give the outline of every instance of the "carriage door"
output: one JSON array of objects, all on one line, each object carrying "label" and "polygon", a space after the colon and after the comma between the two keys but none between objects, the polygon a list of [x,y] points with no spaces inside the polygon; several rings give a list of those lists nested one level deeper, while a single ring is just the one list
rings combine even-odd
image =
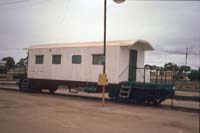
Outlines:
[{"label": "carriage door", "polygon": [[137,51],[135,50],[130,50],[129,66],[129,81],[134,81],[135,83],[136,79],[136,73],[137,59]]}]

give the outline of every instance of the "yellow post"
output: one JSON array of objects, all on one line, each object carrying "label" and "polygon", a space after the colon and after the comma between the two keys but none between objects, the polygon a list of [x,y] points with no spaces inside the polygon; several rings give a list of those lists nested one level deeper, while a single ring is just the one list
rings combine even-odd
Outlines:
[{"label": "yellow post", "polygon": [[174,103],[173,105],[173,98],[171,98],[171,105],[173,108]]},{"label": "yellow post", "polygon": [[105,103],[105,87],[107,83],[107,75],[103,73],[104,74],[99,74],[98,82],[99,83],[97,84],[102,86],[102,103],[104,107]]},{"label": "yellow post", "polygon": [[102,88],[102,104],[104,108],[105,102],[105,85],[103,85]]}]

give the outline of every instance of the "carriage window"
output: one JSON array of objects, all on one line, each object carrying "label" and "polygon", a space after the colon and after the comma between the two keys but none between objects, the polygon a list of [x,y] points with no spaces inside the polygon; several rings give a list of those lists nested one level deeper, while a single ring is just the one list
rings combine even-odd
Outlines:
[{"label": "carriage window", "polygon": [[52,55],[52,64],[61,64],[61,55]]},{"label": "carriage window", "polygon": [[81,64],[81,55],[72,55],[72,64]]},{"label": "carriage window", "polygon": [[44,56],[42,55],[36,55],[35,62],[35,64],[43,64],[44,58]]},{"label": "carriage window", "polygon": [[104,63],[104,56],[101,54],[97,55],[93,55],[92,64],[95,65],[103,65]]}]

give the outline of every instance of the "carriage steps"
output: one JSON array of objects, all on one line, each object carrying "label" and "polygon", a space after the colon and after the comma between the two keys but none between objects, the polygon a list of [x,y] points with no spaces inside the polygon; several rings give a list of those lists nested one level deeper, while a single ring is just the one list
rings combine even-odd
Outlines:
[{"label": "carriage steps", "polygon": [[132,85],[130,84],[125,83],[121,85],[120,94],[119,92],[119,97],[124,98],[129,98],[131,91],[131,89]]}]

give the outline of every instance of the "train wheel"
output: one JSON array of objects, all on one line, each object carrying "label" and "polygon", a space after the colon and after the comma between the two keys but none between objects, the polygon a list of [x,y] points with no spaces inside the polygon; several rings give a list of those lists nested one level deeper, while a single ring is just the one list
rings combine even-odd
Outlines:
[{"label": "train wheel", "polygon": [[29,86],[29,80],[27,79],[21,79],[19,83],[19,90],[22,91],[27,91]]},{"label": "train wheel", "polygon": [[160,105],[161,102],[163,102],[159,99],[154,99],[153,101],[153,105]]},{"label": "train wheel", "polygon": [[49,92],[52,94],[54,94],[57,89],[49,89]]}]

